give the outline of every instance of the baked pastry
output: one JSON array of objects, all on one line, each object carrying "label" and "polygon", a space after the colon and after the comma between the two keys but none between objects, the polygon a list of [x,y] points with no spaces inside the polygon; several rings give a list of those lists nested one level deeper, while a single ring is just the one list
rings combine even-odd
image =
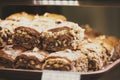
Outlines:
[{"label": "baked pastry", "polygon": [[20,18],[25,18],[31,20],[35,19],[34,18],[34,15],[26,13],[27,12],[21,12],[19,13],[15,13],[7,17],[6,16],[6,20],[12,20],[16,21],[22,19]]},{"label": "baked pastry", "polygon": [[0,49],[4,48],[5,47],[5,43],[1,37],[0,39]]},{"label": "baked pastry", "polygon": [[16,21],[12,20],[1,20],[0,23],[0,36],[4,41],[5,42],[7,43],[5,44],[11,45],[13,41],[12,40],[12,36],[13,38],[15,28],[19,27],[20,26],[26,26],[30,25],[30,20],[26,19],[22,19],[17,21],[16,19]]},{"label": "baked pastry", "polygon": [[93,42],[89,41],[87,42],[86,40],[84,43],[83,41],[79,47],[81,52],[87,56],[88,60],[88,70],[90,71],[94,71],[102,69],[105,64],[106,64],[108,56],[106,55],[106,51],[102,45],[96,41]]},{"label": "baked pastry", "polygon": [[50,13],[46,13],[42,15],[35,15],[29,14],[25,12],[20,12],[22,13],[16,13],[9,16],[5,19],[4,20],[0,20],[0,66],[2,66],[8,68],[14,68],[40,70],[46,69],[49,70],[73,71],[80,72],[96,71],[104,68],[104,66],[108,65],[112,62],[120,58],[120,41],[117,37],[101,35],[101,33],[96,32],[88,25],[83,25],[79,26],[79,25],[73,22],[67,21],[67,19],[62,15]]},{"label": "baked pastry", "polygon": [[120,59],[120,40],[117,38],[112,36],[108,36],[102,35],[96,38],[96,39],[101,41],[103,47],[105,48],[107,52],[108,58],[109,59],[108,62],[110,61],[114,61],[118,59],[119,57]]},{"label": "baked pastry", "polygon": [[92,39],[97,37],[101,35],[103,35],[99,32],[94,31],[92,27],[90,25],[86,24],[87,25],[80,25],[84,30],[85,28],[85,38],[92,38]]},{"label": "baked pastry", "polygon": [[41,16],[41,15],[38,17],[43,18],[49,19],[47,18],[54,20],[59,20],[66,21],[67,20],[65,16],[58,14],[50,13],[46,12],[45,14]]},{"label": "baked pastry", "polygon": [[[39,47],[40,49],[42,45],[42,49],[49,51],[49,50],[54,51],[62,50],[68,48],[72,48],[71,44],[73,40],[79,40],[81,41],[84,37],[84,29],[83,29],[78,26],[79,25],[72,22],[64,21],[59,22],[61,23],[57,23],[53,21],[52,22],[48,21],[40,20],[40,23],[39,21],[36,21],[36,23],[33,21],[30,26],[20,26],[16,28],[15,29],[13,40],[15,41],[13,41],[15,45],[21,45],[26,48],[29,49],[33,49],[35,47]],[[29,39],[27,38],[28,36],[29,38]],[[39,23],[38,25],[37,23]],[[36,24],[36,25],[35,25],[33,24]],[[57,40],[57,44],[56,42]],[[52,44],[52,48],[51,46]],[[21,34],[22,33],[24,34]],[[59,46],[56,46],[57,45]]]},{"label": "baked pastry", "polygon": [[67,50],[55,52],[50,54],[50,55],[47,56],[45,62],[43,66],[43,69],[50,70],[55,70],[68,71],[72,71],[83,72],[87,72],[88,70],[88,62],[87,58],[83,53],[82,55],[80,51],[72,51],[68,49]]},{"label": "baked pastry", "polygon": [[44,62],[45,58],[48,53],[44,51],[38,51],[40,50],[36,51],[35,49],[35,47],[33,51],[27,51],[22,53],[16,57],[15,61],[14,65],[15,63],[15,68],[25,69],[29,69],[40,70],[42,69],[42,66]]},{"label": "baked pastry", "polygon": [[[27,26],[31,28],[36,27],[40,26],[38,27],[44,27],[44,31],[45,29],[45,25],[49,26],[49,24],[54,23],[58,20],[66,20],[66,18],[64,16],[55,14],[47,13],[43,15],[35,15],[29,14],[25,12],[20,12],[22,13],[16,13],[9,16],[4,20],[0,20],[0,37],[8,44],[12,44],[13,40],[12,42],[12,37],[14,33],[15,28],[22,26]],[[39,31],[37,32],[42,31],[43,31],[43,28],[37,28],[35,29]],[[50,19],[53,18],[52,20]],[[51,20],[52,22],[49,21]],[[46,22],[47,20],[47,24]]]},{"label": "baked pastry", "polygon": [[14,45],[19,45],[27,49],[33,49],[34,47],[38,47],[38,46],[40,43],[40,33],[33,29],[28,27],[24,27],[22,26],[17,28],[16,27],[13,39]]},{"label": "baked pastry", "polygon": [[12,40],[13,30],[12,24],[13,26],[14,22],[9,20],[1,20],[0,23],[0,38],[7,44],[12,44]]},{"label": "baked pastry", "polygon": [[73,47],[72,43],[77,40],[82,41],[84,37],[84,29],[80,28],[81,27],[76,24],[71,22],[62,22],[60,23],[56,26],[56,28],[49,29],[48,31],[45,31],[41,33],[41,40],[42,48],[43,50],[52,51],[58,51],[63,50],[68,48],[69,49],[74,49],[74,45]]},{"label": "baked pastry", "polygon": [[5,29],[0,30],[0,36],[1,40],[3,40],[6,44],[10,45],[14,42],[12,42],[12,38],[13,34],[11,33],[9,29],[5,28]]},{"label": "baked pastry", "polygon": [[[43,15],[34,15],[28,14],[24,12],[20,13],[13,14],[8,17],[4,20],[1,20],[0,23],[1,28],[2,28],[0,37],[8,44],[20,45],[26,48],[27,49],[34,49],[32,48],[37,47],[41,48],[41,46],[43,46],[43,49],[49,51],[49,48],[46,48],[47,45],[48,47],[52,44],[49,45],[49,41],[48,43],[46,43],[42,40],[46,40],[47,39],[51,41],[50,39],[53,38],[54,43],[59,44],[54,40],[57,39],[59,37],[64,37],[60,40],[58,39],[57,41],[61,42],[59,48],[55,49],[55,48],[50,50],[52,51],[56,51],[60,49],[61,50],[62,50],[68,47],[71,49],[72,48],[71,44],[73,40],[79,39],[82,40],[84,36],[84,30],[78,26],[78,24],[72,22],[66,21],[66,18],[64,16],[56,14],[46,13]],[[63,48],[61,47],[60,46],[63,46],[64,43],[64,47]],[[41,39],[43,43],[40,43],[41,41]],[[57,46],[52,45],[55,47]],[[56,38],[54,37],[55,35],[56,37]],[[53,33],[52,35],[50,34]],[[22,31],[22,35],[21,33]],[[41,34],[41,38],[40,36]],[[40,44],[44,44],[42,45]]]},{"label": "baked pastry", "polygon": [[[115,37],[111,36],[108,36],[102,35],[98,37],[96,37],[96,40],[100,40],[99,41],[104,48],[106,49],[106,53],[108,56],[108,63],[113,60],[113,61],[117,59],[117,56],[116,55],[119,55],[119,39]],[[120,56],[118,56],[118,57],[119,57]]]},{"label": "baked pastry", "polygon": [[36,16],[40,17],[38,18],[43,18],[55,20],[61,20],[66,21],[67,20],[66,17],[63,16],[63,15],[51,13],[46,12],[46,13],[42,15],[37,15],[39,14],[35,15],[26,13],[27,12],[18,12],[20,13],[15,13],[7,17],[6,16],[6,20],[16,20],[14,21],[19,20],[23,18],[25,18],[30,20],[34,20]]},{"label": "baked pastry", "polygon": [[9,45],[11,46],[6,46],[6,47],[0,50],[0,66],[3,66],[9,68],[14,68],[14,61],[17,56],[18,55],[22,52],[26,50],[25,49],[19,46],[13,46]]},{"label": "baked pastry", "polygon": [[111,60],[114,61],[120,58],[120,40],[119,40],[115,47],[115,50],[113,56]]}]

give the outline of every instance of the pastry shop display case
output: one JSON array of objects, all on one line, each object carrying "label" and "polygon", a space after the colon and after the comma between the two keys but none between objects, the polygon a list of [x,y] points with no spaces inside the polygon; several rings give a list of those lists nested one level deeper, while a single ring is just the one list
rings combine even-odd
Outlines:
[{"label": "pastry shop display case", "polygon": [[115,80],[113,79],[119,80],[120,78],[120,31],[119,33],[120,27],[119,19],[120,7],[120,1],[116,0],[102,0],[98,1],[94,0],[53,0],[55,1],[49,0],[20,0],[22,1],[14,0],[5,0],[0,3],[0,19],[1,17],[0,24],[0,80],[17,80],[15,79],[22,80],[20,79],[27,80],[37,80],[35,79],[44,80],[55,80],[53,79],[60,80]]}]

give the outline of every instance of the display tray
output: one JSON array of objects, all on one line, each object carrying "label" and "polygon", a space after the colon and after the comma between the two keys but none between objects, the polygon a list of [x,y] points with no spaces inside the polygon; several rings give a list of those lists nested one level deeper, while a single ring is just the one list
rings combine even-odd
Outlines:
[{"label": "display tray", "polygon": [[[39,80],[37,79],[41,80],[42,75],[44,72],[45,71],[37,70],[32,70],[18,69],[3,68],[0,68],[0,78],[12,80],[14,79],[15,80],[15,79],[19,80],[23,79],[21,80],[37,80],[35,79]],[[116,69],[116,67],[120,66],[120,59],[117,60],[104,68],[104,69],[98,71],[90,72],[77,72],[75,73],[80,73],[81,79],[82,80],[87,80],[92,79],[90,80],[95,80],[99,78],[105,74],[109,73],[109,71],[113,70],[111,69]]]}]

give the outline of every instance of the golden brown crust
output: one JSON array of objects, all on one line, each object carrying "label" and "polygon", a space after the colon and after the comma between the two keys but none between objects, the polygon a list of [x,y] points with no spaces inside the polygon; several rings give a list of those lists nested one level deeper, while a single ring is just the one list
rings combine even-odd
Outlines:
[{"label": "golden brown crust", "polygon": [[26,18],[30,20],[33,20],[34,19],[34,15],[26,13],[27,12],[19,12],[21,13],[16,13],[12,14],[5,19],[8,20],[16,20],[20,18]]},{"label": "golden brown crust", "polygon": [[86,24],[87,25],[81,25],[82,28],[85,29],[85,38],[89,38],[93,39],[101,35],[101,33],[99,32],[94,31],[92,27],[90,25]]},{"label": "golden brown crust", "polygon": [[[20,18],[25,18],[31,20],[35,19],[35,17],[36,15],[28,14],[29,13],[23,12],[18,12],[20,13],[16,13],[12,14],[5,19],[8,20],[18,20]],[[67,20],[65,16],[59,14],[47,13],[43,14],[45,15],[38,15],[36,16],[39,16],[39,18],[43,18],[55,20],[61,20],[66,21]]]},{"label": "golden brown crust", "polygon": [[38,17],[43,18],[47,18],[55,20],[61,20],[66,21],[67,20],[65,16],[58,14],[49,13],[45,13],[44,15]]}]

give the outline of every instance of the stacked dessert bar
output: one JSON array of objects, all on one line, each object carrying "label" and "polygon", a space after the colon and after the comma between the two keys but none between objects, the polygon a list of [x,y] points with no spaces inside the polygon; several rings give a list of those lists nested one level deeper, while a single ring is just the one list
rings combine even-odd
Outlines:
[{"label": "stacked dessert bar", "polygon": [[102,35],[98,33],[93,30],[87,25],[81,25],[81,27],[76,23],[68,21],[67,20],[63,15],[56,14],[50,13],[46,13],[43,15],[37,15],[39,14],[34,15],[23,12],[19,13],[16,13],[9,16],[5,19],[4,20],[0,20],[0,66],[4,67],[5,68],[28,69],[37,70],[52,70],[69,71],[82,72],[95,71],[100,70],[104,68],[104,66],[108,65],[113,62],[119,58],[120,58],[120,40],[117,38],[112,36],[108,36]]}]

